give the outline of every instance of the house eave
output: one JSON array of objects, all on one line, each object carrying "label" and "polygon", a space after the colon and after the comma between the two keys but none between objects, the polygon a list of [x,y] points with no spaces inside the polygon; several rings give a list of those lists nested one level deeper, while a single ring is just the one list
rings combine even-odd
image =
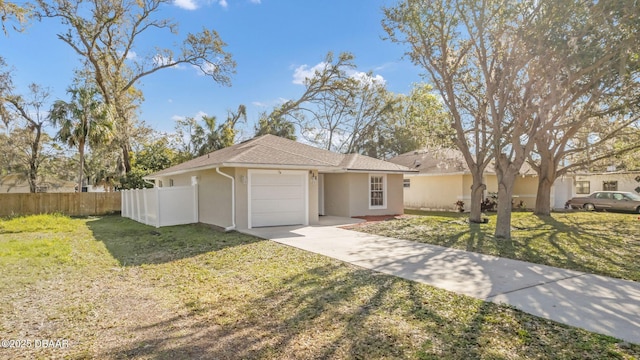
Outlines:
[{"label": "house eave", "polygon": [[170,172],[157,175],[146,176],[142,179],[156,180],[155,179],[178,175],[192,172],[210,170],[218,168],[239,168],[262,169],[274,169],[297,170],[317,170],[320,172],[335,172],[341,170],[341,169],[334,167],[311,165],[296,165],[274,164],[237,163],[233,163],[223,162],[225,163],[214,164],[197,167]]},{"label": "house eave", "polygon": [[344,169],[344,172],[353,173],[370,173],[391,174],[413,175],[418,175],[417,171],[411,170],[391,170],[369,169]]}]

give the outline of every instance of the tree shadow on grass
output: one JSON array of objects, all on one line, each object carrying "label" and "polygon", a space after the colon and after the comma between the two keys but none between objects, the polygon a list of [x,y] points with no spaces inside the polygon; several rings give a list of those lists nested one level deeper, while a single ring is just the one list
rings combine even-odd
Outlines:
[{"label": "tree shadow on grass", "polygon": [[98,219],[86,222],[88,227],[96,240],[103,242],[110,253],[122,266],[136,266],[146,264],[158,264],[191,257],[208,252],[221,250],[225,248],[253,243],[264,240],[235,232],[225,233],[203,224],[182,225],[176,226],[157,228],[139,223],[132,220],[116,216],[105,216]]},{"label": "tree shadow on grass", "polygon": [[[640,266],[633,256],[637,253],[637,245],[631,239],[636,238],[637,227],[630,226],[628,222],[616,222],[606,225],[606,219],[573,217],[558,219],[553,216],[538,216],[529,213],[513,220],[512,239],[498,239],[493,236],[494,224],[471,224],[460,219],[455,219],[456,214],[452,213],[452,220],[424,221],[419,218],[395,220],[397,226],[384,229],[383,235],[479,253],[596,274],[638,281],[640,272]],[[495,218],[490,218],[490,222],[495,222]],[[375,228],[368,232],[376,233]],[[611,235],[613,228],[615,236]]]},{"label": "tree shadow on grass", "polygon": [[[458,359],[481,358],[543,358],[562,351],[606,355],[612,339],[598,336],[594,343],[590,334],[542,320],[504,306],[482,302],[395,277],[333,263],[304,270],[283,277],[278,285],[249,299],[228,299],[211,303],[185,316],[176,316],[163,321],[133,327],[130,331],[139,341],[106,349],[105,355],[115,358],[175,359],[180,358],[225,359],[250,359],[411,358],[431,359],[442,358]],[[229,317],[229,306],[238,306],[237,313],[243,315],[239,318]]]},{"label": "tree shadow on grass", "polygon": [[486,224],[468,223],[462,229],[447,234],[444,240],[440,245],[447,247],[456,248],[472,252],[480,253],[509,258],[516,258],[516,250],[517,244],[511,239],[501,239],[494,237],[492,233],[493,229]]},{"label": "tree shadow on grass", "polygon": [[[637,236],[634,229],[627,227],[618,227],[614,224],[594,223],[588,220],[577,221],[576,219],[568,219],[562,222],[551,216],[537,216],[544,228],[541,239],[530,238],[525,241],[529,245],[535,241],[547,241],[556,251],[558,255],[554,257],[550,254],[535,250],[538,246],[529,246],[533,255],[544,259],[545,264],[596,274],[633,280],[638,281],[636,262],[632,251],[622,254],[613,250],[619,250],[623,244],[617,239],[624,238],[632,239]],[[599,232],[598,228],[603,226],[607,228],[615,227],[616,239]]]}]

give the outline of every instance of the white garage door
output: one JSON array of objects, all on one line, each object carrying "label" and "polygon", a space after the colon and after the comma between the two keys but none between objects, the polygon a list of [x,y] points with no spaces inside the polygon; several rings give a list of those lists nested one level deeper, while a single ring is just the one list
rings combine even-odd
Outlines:
[{"label": "white garage door", "polygon": [[308,224],[307,217],[307,171],[266,170],[249,170],[249,188],[250,192],[249,199],[249,228],[255,227]]}]

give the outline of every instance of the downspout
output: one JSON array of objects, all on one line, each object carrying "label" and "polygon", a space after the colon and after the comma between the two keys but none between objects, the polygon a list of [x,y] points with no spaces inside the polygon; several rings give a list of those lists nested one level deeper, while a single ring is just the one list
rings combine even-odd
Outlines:
[{"label": "downspout", "polygon": [[232,190],[231,188],[232,196],[232,202],[231,211],[232,225],[223,229],[227,231],[235,230],[236,226],[235,217],[236,219],[235,212],[235,181],[234,177],[220,171],[219,167],[216,167],[216,172],[221,175],[231,180],[231,184]]},{"label": "downspout", "polygon": [[153,186],[151,187],[154,188],[155,186],[155,181],[151,182],[153,181],[147,179],[143,179],[143,181]]}]

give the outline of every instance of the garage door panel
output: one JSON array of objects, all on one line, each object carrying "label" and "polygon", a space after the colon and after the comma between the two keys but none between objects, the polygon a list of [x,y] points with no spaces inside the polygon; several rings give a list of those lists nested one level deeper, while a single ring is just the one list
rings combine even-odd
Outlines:
[{"label": "garage door panel", "polygon": [[250,177],[250,185],[251,195],[249,200],[250,204],[251,227],[293,225],[306,224],[306,186],[307,176],[306,172],[296,171],[254,171]]},{"label": "garage door panel", "polygon": [[273,200],[253,200],[252,206],[252,210],[254,213],[267,212],[278,212],[282,213],[289,212],[295,212],[299,213],[304,212],[304,206],[299,199],[282,199],[273,201]]},{"label": "garage door panel", "polygon": [[285,225],[298,225],[303,224],[302,218],[301,220],[294,223],[290,224],[289,223],[281,224],[283,217],[291,219],[293,218],[300,217],[300,212],[295,212],[283,213],[275,214],[271,212],[265,213],[255,213],[252,219],[253,227],[259,227]]},{"label": "garage door panel", "polygon": [[269,186],[273,186],[277,185],[282,186],[291,186],[300,185],[300,179],[302,176],[302,174],[260,174],[253,177],[252,180],[252,186],[259,186],[264,185]]},{"label": "garage door panel", "polygon": [[260,200],[267,199],[265,200],[278,199],[300,199],[303,195],[304,192],[302,186],[293,187],[281,186],[257,186],[252,188],[252,198],[255,200]]}]

